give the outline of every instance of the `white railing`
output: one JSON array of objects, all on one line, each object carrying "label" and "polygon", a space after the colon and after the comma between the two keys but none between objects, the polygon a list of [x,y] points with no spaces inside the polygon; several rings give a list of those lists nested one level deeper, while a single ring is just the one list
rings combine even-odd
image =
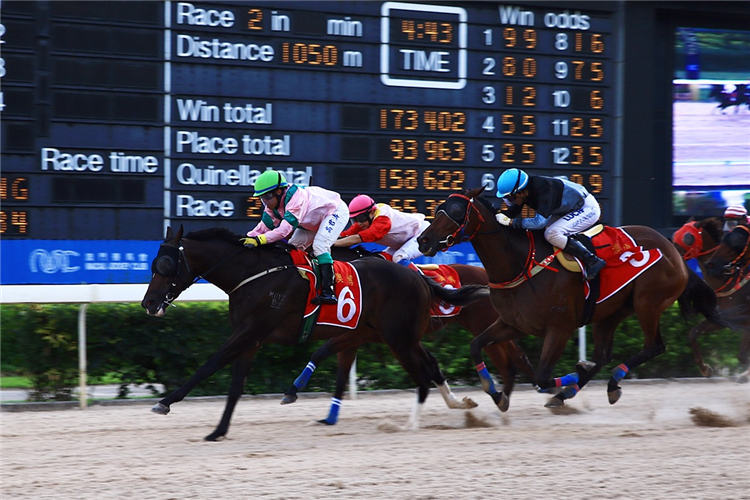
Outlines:
[{"label": "white railing", "polygon": [[[84,410],[87,406],[87,370],[86,331],[86,314],[88,303],[139,303],[144,298],[148,284],[82,284],[80,285],[0,285],[0,304],[46,303],[75,303],[80,304],[78,319],[79,391],[80,408]],[[179,302],[227,301],[227,294],[214,285],[207,283],[196,283],[180,294]],[[350,399],[357,399],[356,357],[349,373]]]},{"label": "white railing", "polygon": [[[139,303],[143,298],[147,289],[148,284],[81,284],[79,285],[0,285],[0,303],[5,304],[42,303],[75,303],[80,304],[78,319],[79,388],[79,400],[81,409],[85,409],[87,405],[87,363],[86,340],[86,314],[88,303]],[[220,289],[210,283],[198,283],[193,285],[181,294],[179,300],[183,302],[222,301],[227,300],[227,295]]]}]

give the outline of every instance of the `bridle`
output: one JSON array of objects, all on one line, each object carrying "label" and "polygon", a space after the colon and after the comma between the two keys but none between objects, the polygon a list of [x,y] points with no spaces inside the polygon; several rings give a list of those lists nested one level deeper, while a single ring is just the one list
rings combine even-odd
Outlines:
[{"label": "bridle", "polygon": [[187,283],[182,274],[183,262],[187,273],[192,274],[189,264],[184,255],[184,247],[181,245],[177,246],[166,243],[161,243],[159,252],[152,265],[152,271],[153,275],[158,275],[171,279],[171,290],[165,294],[165,298],[162,304],[166,309],[182,292],[188,288],[201,277],[198,277]]},{"label": "bridle", "polygon": [[[185,256],[184,247],[180,242],[179,246],[167,243],[161,243],[159,252],[152,265],[152,272],[171,279],[171,287],[170,291],[166,293],[163,303],[165,307],[169,306],[183,292],[195,283],[206,277],[244,249],[240,248],[222,259],[205,272],[192,278],[189,277],[193,274],[189,262]],[[187,278],[182,274],[183,266],[188,277]]]},{"label": "bridle", "polygon": [[746,226],[737,226],[736,230],[741,229],[747,233],[747,237],[745,245],[743,249],[734,259],[724,266],[725,274],[730,274],[735,268],[739,269],[745,265],[750,259],[750,229]]},{"label": "bridle", "polygon": [[[462,220],[460,222],[453,218],[442,208],[444,204],[440,205],[436,212],[436,216],[441,213],[457,226],[457,230],[438,243],[447,245],[445,249],[455,244],[470,240],[478,234],[493,234],[501,230],[482,233],[477,232],[485,220],[481,212],[475,205],[475,200],[458,193],[449,195],[449,198],[454,197],[466,200],[468,204]],[[553,253],[540,262],[536,261],[536,250],[533,236],[531,232],[526,232],[529,242],[529,249],[525,263],[521,264],[523,270],[514,278],[504,282],[489,282],[488,287],[498,289],[505,289],[514,288],[522,284],[541,271],[547,269],[555,272],[559,272],[550,265],[559,251]],[[471,218],[472,211],[476,212],[479,219],[473,230],[468,230],[467,226]]]},{"label": "bridle", "polygon": [[[703,247],[703,233],[702,228],[696,227],[697,221],[692,221],[684,225],[674,234],[673,239],[674,243],[684,250],[683,258],[685,261],[715,252],[718,248],[718,246],[712,248],[708,250],[702,251]],[[692,244],[685,243],[685,237],[691,236],[694,240]]]},{"label": "bridle", "polygon": [[[441,213],[450,221],[458,227],[453,233],[447,235],[444,240],[439,241],[438,243],[446,245],[446,249],[456,244],[471,240],[476,234],[477,230],[484,219],[481,213],[474,204],[474,200],[462,194],[456,193],[449,195],[449,198],[459,198],[467,201],[467,208],[463,216],[463,220],[459,222],[448,214],[443,207],[445,203],[441,204],[436,211],[436,216]],[[467,231],[467,226],[471,218],[472,211],[476,212],[477,216],[479,217],[479,221],[472,232]]]},{"label": "bridle", "polygon": [[723,266],[725,276],[728,276],[727,281],[720,287],[715,290],[717,297],[725,297],[731,295],[746,285],[750,280],[750,273],[747,268],[742,269],[750,260],[750,229],[745,226],[738,226],[736,229],[740,228],[749,234],[744,249],[730,262]]},{"label": "bridle", "polygon": [[[193,284],[205,278],[222,266],[239,253],[247,250],[243,246],[226,256],[203,273],[190,279],[192,272],[181,243],[177,246],[167,243],[161,243],[159,252],[152,265],[152,272],[171,279],[171,290],[165,294],[165,298],[162,304],[167,308],[183,292]],[[242,280],[230,290],[225,292],[229,295],[248,283],[262,277],[275,272],[295,267],[296,266],[286,264],[267,269]],[[183,264],[188,277],[186,279],[182,273]]]}]

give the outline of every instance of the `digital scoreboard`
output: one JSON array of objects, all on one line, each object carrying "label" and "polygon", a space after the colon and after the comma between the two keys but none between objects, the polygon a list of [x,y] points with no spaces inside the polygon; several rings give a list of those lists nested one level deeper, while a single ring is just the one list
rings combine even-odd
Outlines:
[{"label": "digital scoreboard", "polygon": [[338,191],[347,202],[361,192],[401,210],[432,215],[436,206],[454,191],[483,185],[494,198],[496,177],[505,169],[518,166],[533,174],[563,175],[586,186],[602,204],[603,221],[611,217],[615,97],[618,93],[614,57],[617,51],[612,12],[606,3],[539,3],[471,2],[439,3],[357,2],[4,2],[2,6],[2,121],[1,238],[6,239],[86,240],[159,240],[166,224],[184,224],[187,231],[221,225],[243,234],[258,222],[262,207],[251,191],[258,174],[269,168],[282,170],[292,182],[318,185]]}]

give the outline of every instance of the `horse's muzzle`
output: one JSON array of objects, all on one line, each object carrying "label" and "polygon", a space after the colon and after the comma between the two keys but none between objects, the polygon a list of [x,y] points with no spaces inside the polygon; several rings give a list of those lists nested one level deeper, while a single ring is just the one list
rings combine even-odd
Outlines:
[{"label": "horse's muzzle", "polygon": [[432,244],[430,237],[423,236],[418,239],[419,247],[419,251],[424,255],[430,257],[434,256],[437,252],[437,250]]},{"label": "horse's muzzle", "polygon": [[146,311],[149,316],[155,316],[160,317],[164,316],[169,305],[168,301],[164,301],[160,303],[155,300],[151,299],[144,299],[141,304],[141,305]]}]

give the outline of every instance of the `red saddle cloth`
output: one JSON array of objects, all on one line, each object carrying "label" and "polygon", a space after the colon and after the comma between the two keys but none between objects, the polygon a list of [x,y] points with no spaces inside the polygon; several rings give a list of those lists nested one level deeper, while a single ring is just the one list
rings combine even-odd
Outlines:
[{"label": "red saddle cloth", "polygon": [[[601,303],[612,296],[660,260],[663,256],[661,250],[657,249],[646,250],[639,246],[635,240],[621,228],[605,226],[604,230],[592,238],[592,242],[596,250],[597,256],[605,260],[607,264],[599,273],[600,281],[600,294],[596,302]],[[586,282],[586,296],[588,296],[590,289]]]},{"label": "red saddle cloth", "polygon": [[306,318],[320,309],[319,315],[316,324],[335,326],[350,329],[356,329],[361,316],[362,300],[362,292],[359,277],[356,270],[350,263],[334,261],[334,270],[335,276],[334,291],[338,300],[338,304],[314,304],[310,301],[317,296],[317,278],[313,270],[309,256],[304,252],[292,249],[291,254],[294,264],[299,270],[307,275],[310,285],[308,300],[305,308],[304,317]]},{"label": "red saddle cloth", "polygon": [[[448,265],[438,264],[436,269],[432,269],[419,267],[410,262],[408,268],[432,278],[444,288],[457,289],[461,287],[460,279],[457,271]],[[462,308],[442,301],[437,300],[432,303],[431,312],[431,317],[451,317],[460,314]],[[381,254],[386,260],[392,261],[392,256],[382,251]]]}]

